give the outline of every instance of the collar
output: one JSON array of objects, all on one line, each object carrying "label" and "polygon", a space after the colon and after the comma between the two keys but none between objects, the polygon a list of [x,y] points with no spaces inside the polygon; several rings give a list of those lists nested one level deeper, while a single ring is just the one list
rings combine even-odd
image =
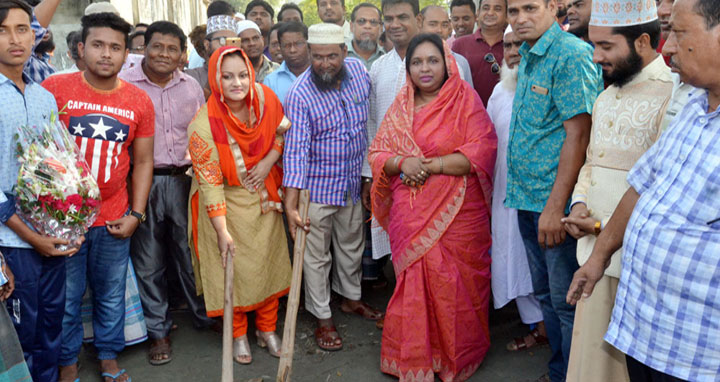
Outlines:
[{"label": "collar", "polygon": [[282,63],[276,71],[279,72],[284,72],[293,78],[297,78],[293,72],[289,69],[285,61],[282,62]]},{"label": "collar", "polygon": [[[140,63],[127,70],[127,74],[125,78],[130,81],[137,82],[144,81],[151,85],[158,86],[150,80],[143,70],[143,66],[145,59],[143,59]],[[177,69],[173,73],[173,77],[168,83],[165,87],[166,89],[172,86],[181,81],[186,81],[185,75]]]},{"label": "collar", "polygon": [[665,63],[661,55],[659,55],[654,60],[643,68],[630,82],[623,86],[624,88],[638,84],[650,80],[657,80],[667,82],[672,82],[672,78],[670,69]]},{"label": "collar", "polygon": [[[346,41],[346,46],[349,54],[351,52],[358,56],[359,56],[353,45],[353,39],[350,39]],[[380,55],[385,53],[380,44],[376,44],[376,48],[372,55],[371,54],[371,58],[375,56]]]},{"label": "collar", "polygon": [[556,21],[551,26],[540,38],[532,48],[525,42],[521,47],[520,52],[523,57],[526,53],[530,53],[537,56],[544,56],[555,41],[562,35],[563,31]]},{"label": "collar", "polygon": [[[28,85],[35,82],[23,71],[22,75],[23,83],[24,81],[26,85]],[[0,74],[0,85],[5,84],[3,83],[9,82],[14,85],[14,82],[13,82],[7,77],[1,73]]]}]

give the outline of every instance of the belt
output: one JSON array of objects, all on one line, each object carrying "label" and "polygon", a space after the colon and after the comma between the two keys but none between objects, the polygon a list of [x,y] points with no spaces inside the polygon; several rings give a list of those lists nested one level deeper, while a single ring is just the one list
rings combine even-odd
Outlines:
[{"label": "belt", "polygon": [[177,167],[155,168],[153,171],[153,175],[158,176],[169,176],[184,175],[191,166],[187,165],[188,166]]}]

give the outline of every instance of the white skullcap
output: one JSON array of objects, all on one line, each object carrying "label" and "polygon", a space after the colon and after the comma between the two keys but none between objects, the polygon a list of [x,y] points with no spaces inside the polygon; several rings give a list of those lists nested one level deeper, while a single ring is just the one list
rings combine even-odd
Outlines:
[{"label": "white skullcap", "polygon": [[207,23],[206,34],[209,35],[216,32],[221,31],[230,31],[237,32],[237,23],[233,16],[225,15],[216,15],[208,18]]},{"label": "white skullcap", "polygon": [[238,35],[243,32],[249,29],[251,29],[256,30],[259,34],[263,35],[259,27],[255,22],[248,20],[244,20],[237,23],[237,33]]},{"label": "white skullcap", "polygon": [[343,28],[336,24],[324,23],[311,25],[308,30],[308,44],[344,44],[345,42],[344,33]]},{"label": "white skullcap", "polygon": [[504,35],[508,35],[507,34],[513,33],[513,30],[511,25],[509,23],[504,33]]},{"label": "white skullcap", "polygon": [[109,2],[99,2],[90,4],[85,8],[84,13],[85,16],[93,14],[102,13],[112,13],[119,16],[120,14],[116,7]]},{"label": "white skullcap", "polygon": [[235,20],[241,21],[246,19],[245,15],[243,13],[239,12],[238,12],[233,16],[237,19]]},{"label": "white skullcap", "polygon": [[589,25],[596,26],[618,27],[638,25],[648,23],[658,19],[655,0],[593,0],[591,18]]}]

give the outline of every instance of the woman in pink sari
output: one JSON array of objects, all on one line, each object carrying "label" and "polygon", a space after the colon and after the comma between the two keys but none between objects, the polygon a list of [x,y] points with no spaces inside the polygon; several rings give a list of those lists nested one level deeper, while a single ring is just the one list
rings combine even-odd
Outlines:
[{"label": "woman in pink sari", "polygon": [[369,157],[375,180],[372,196],[373,212],[389,235],[397,284],[387,309],[382,341],[381,370],[405,381],[434,381],[436,374],[444,382],[467,380],[480,365],[489,347],[488,310],[490,290],[490,199],[497,141],[493,126],[476,92],[460,78],[455,61],[449,49],[435,34],[420,34],[410,42],[406,58],[408,76],[405,85],[388,111],[370,148]]}]

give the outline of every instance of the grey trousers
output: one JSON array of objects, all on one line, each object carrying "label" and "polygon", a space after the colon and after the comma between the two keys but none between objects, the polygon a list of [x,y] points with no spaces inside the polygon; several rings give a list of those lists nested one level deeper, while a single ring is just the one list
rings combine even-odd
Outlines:
[{"label": "grey trousers", "polygon": [[168,336],[172,323],[169,313],[167,272],[170,265],[174,268],[178,277],[181,291],[187,301],[193,317],[194,325],[199,328],[211,326],[214,321],[207,317],[203,299],[197,296],[187,233],[188,215],[188,198],[192,179],[186,175],[160,176],[155,175],[153,179],[146,210],[147,220],[138,227],[132,238],[130,251],[133,264],[135,268],[141,300],[149,337],[153,339],[160,339]]}]

